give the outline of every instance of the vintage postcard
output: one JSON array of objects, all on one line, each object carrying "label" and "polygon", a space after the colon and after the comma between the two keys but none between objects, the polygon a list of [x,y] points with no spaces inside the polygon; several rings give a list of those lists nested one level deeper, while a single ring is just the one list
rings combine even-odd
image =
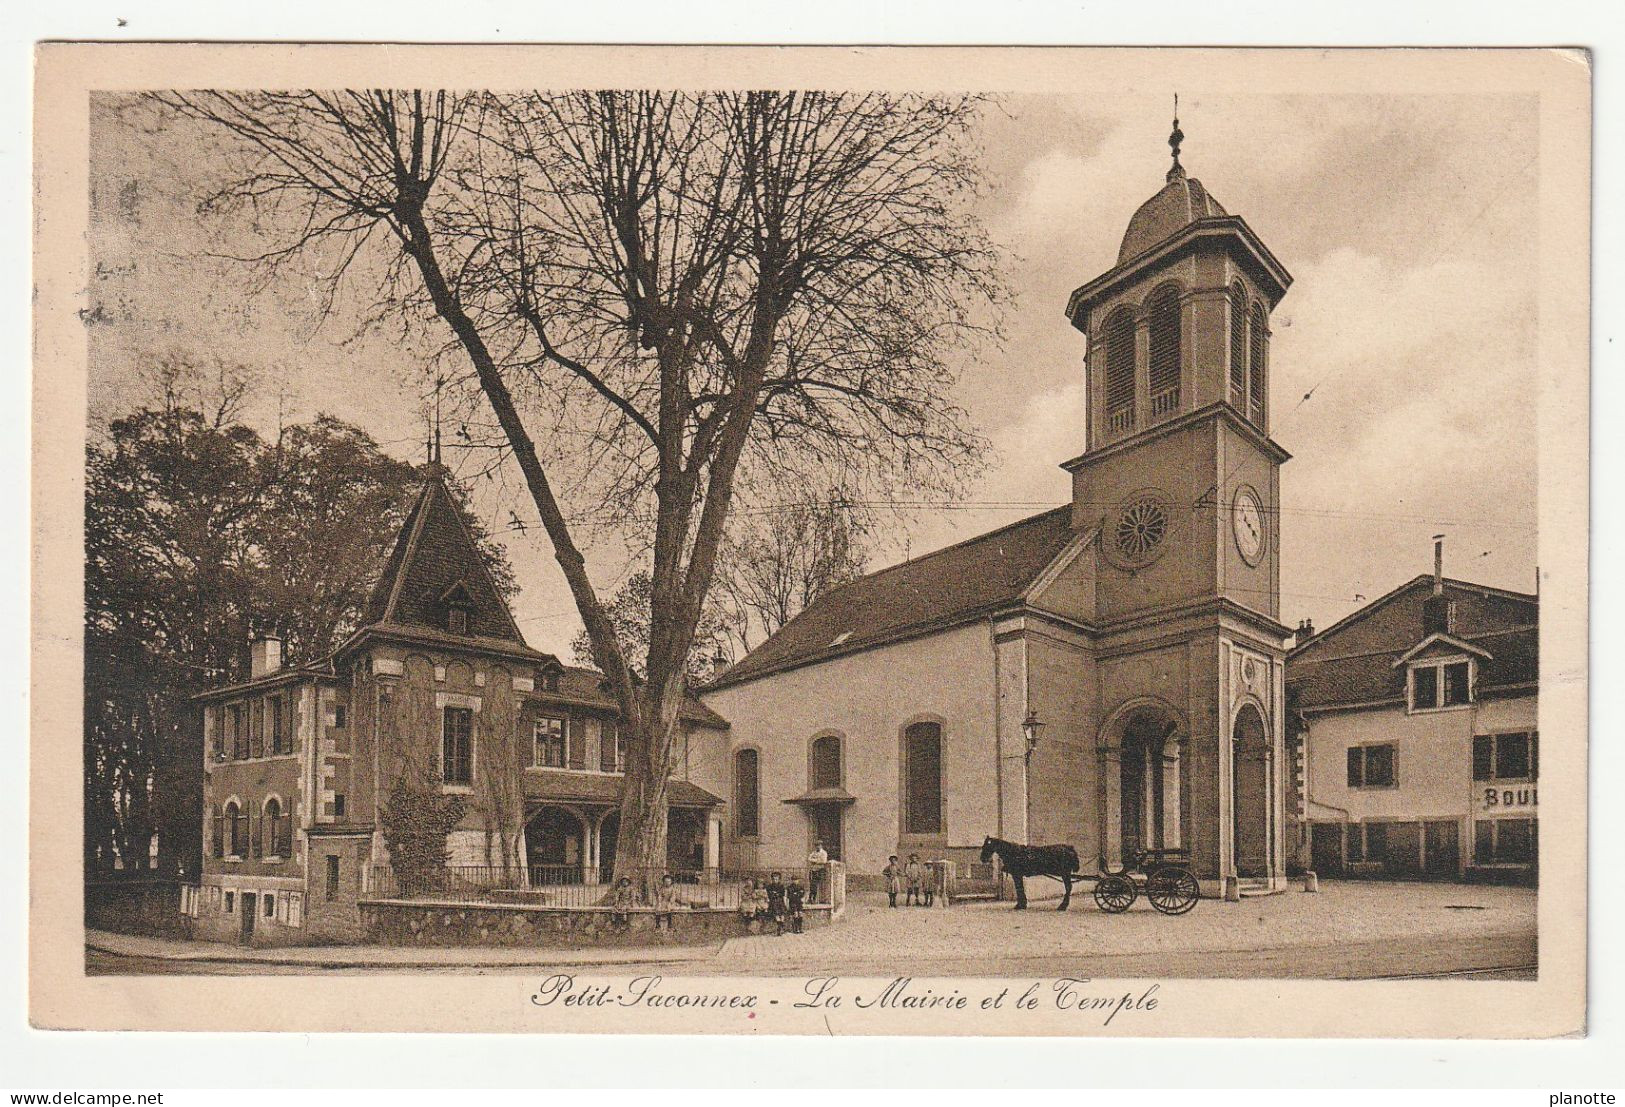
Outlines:
[{"label": "vintage postcard", "polygon": [[351,46],[60,44],[38,49],[30,1016],[40,1028],[974,1035],[1555,1037],[1585,1032],[1590,59],[1571,51]]}]

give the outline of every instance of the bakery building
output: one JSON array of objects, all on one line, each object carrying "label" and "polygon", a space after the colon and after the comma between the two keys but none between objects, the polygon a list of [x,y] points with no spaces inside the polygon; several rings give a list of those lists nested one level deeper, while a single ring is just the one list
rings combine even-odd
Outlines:
[{"label": "bakery building", "polygon": [[[484,566],[438,465],[432,466],[372,595],[362,625],[329,656],[305,664],[285,665],[274,636],[253,642],[249,679],[196,696],[204,750],[203,870],[198,885],[183,890],[182,905],[202,936],[262,945],[359,938],[358,901],[386,892],[390,869],[382,822],[394,782],[404,777],[465,801],[461,821],[447,834],[448,866],[470,879],[516,887],[607,882],[614,862],[624,765],[615,704],[595,671],[570,667],[528,645]],[[720,718],[693,699],[685,706],[669,795],[668,860],[674,870],[721,867],[728,730]]]},{"label": "bakery building", "polygon": [[1528,880],[1536,876],[1538,855],[1538,596],[1444,577],[1442,543],[1437,543],[1434,573],[1420,575],[1296,646],[1287,658],[1287,688],[1293,723],[1292,819],[1296,861],[1322,875]]},{"label": "bakery building", "polygon": [[1066,318],[1087,340],[1088,415],[1078,430],[1083,453],[1061,465],[1072,477],[1071,503],[856,581],[823,596],[704,691],[704,703],[729,721],[730,850],[752,868],[796,865],[817,839],[846,862],[856,884],[874,880],[892,853],[972,867],[985,836],[1076,845],[1089,872],[1097,855],[1117,864],[1142,849],[1185,849],[1205,894],[1285,886],[1284,661],[1291,630],[1279,622],[1279,467],[1289,456],[1269,436],[1269,318],[1292,279],[1242,217],[1232,214],[1181,166],[1177,122],[1165,183],[1131,216],[1115,262],[1068,298]]}]

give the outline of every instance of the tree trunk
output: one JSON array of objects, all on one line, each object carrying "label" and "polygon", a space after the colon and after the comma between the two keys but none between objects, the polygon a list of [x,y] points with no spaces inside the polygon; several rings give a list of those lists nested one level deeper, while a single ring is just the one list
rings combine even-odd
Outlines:
[{"label": "tree trunk", "polygon": [[679,677],[675,697],[670,686],[663,697],[650,685],[639,690],[637,709],[623,726],[626,730],[627,760],[612,884],[618,884],[622,876],[629,878],[644,902],[652,902],[662,874],[667,870],[668,794],[672,748],[683,694]]}]

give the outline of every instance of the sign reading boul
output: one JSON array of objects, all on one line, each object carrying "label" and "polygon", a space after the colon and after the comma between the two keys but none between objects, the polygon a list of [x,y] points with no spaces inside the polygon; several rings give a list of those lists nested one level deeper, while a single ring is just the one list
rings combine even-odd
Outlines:
[{"label": "sign reading boul", "polygon": [[1514,787],[1483,787],[1479,793],[1479,804],[1481,808],[1499,810],[1526,808],[1534,808],[1537,804],[1537,790],[1532,784]]}]

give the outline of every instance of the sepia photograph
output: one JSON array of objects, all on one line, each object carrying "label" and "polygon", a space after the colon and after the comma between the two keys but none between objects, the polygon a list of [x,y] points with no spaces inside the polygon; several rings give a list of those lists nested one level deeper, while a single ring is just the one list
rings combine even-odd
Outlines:
[{"label": "sepia photograph", "polygon": [[[49,265],[35,404],[36,560],[70,572],[37,584],[35,758],[35,879],[50,825],[51,969],[35,955],[36,1025],[289,1030],[346,1029],[341,1001],[268,1011],[253,994],[392,995],[354,1029],[492,1029],[819,1033],[1551,1036],[1585,1025],[1586,513],[1586,398],[1588,65],[1563,51],[1339,52],[522,48],[498,57],[475,47],[42,47],[38,115],[72,123],[38,139],[47,206],[80,226],[39,225]],[[1312,986],[1318,1018],[1267,1008],[1242,1017],[1207,998],[1277,993]],[[258,978],[206,1015],[195,1000],[216,976]]]}]

